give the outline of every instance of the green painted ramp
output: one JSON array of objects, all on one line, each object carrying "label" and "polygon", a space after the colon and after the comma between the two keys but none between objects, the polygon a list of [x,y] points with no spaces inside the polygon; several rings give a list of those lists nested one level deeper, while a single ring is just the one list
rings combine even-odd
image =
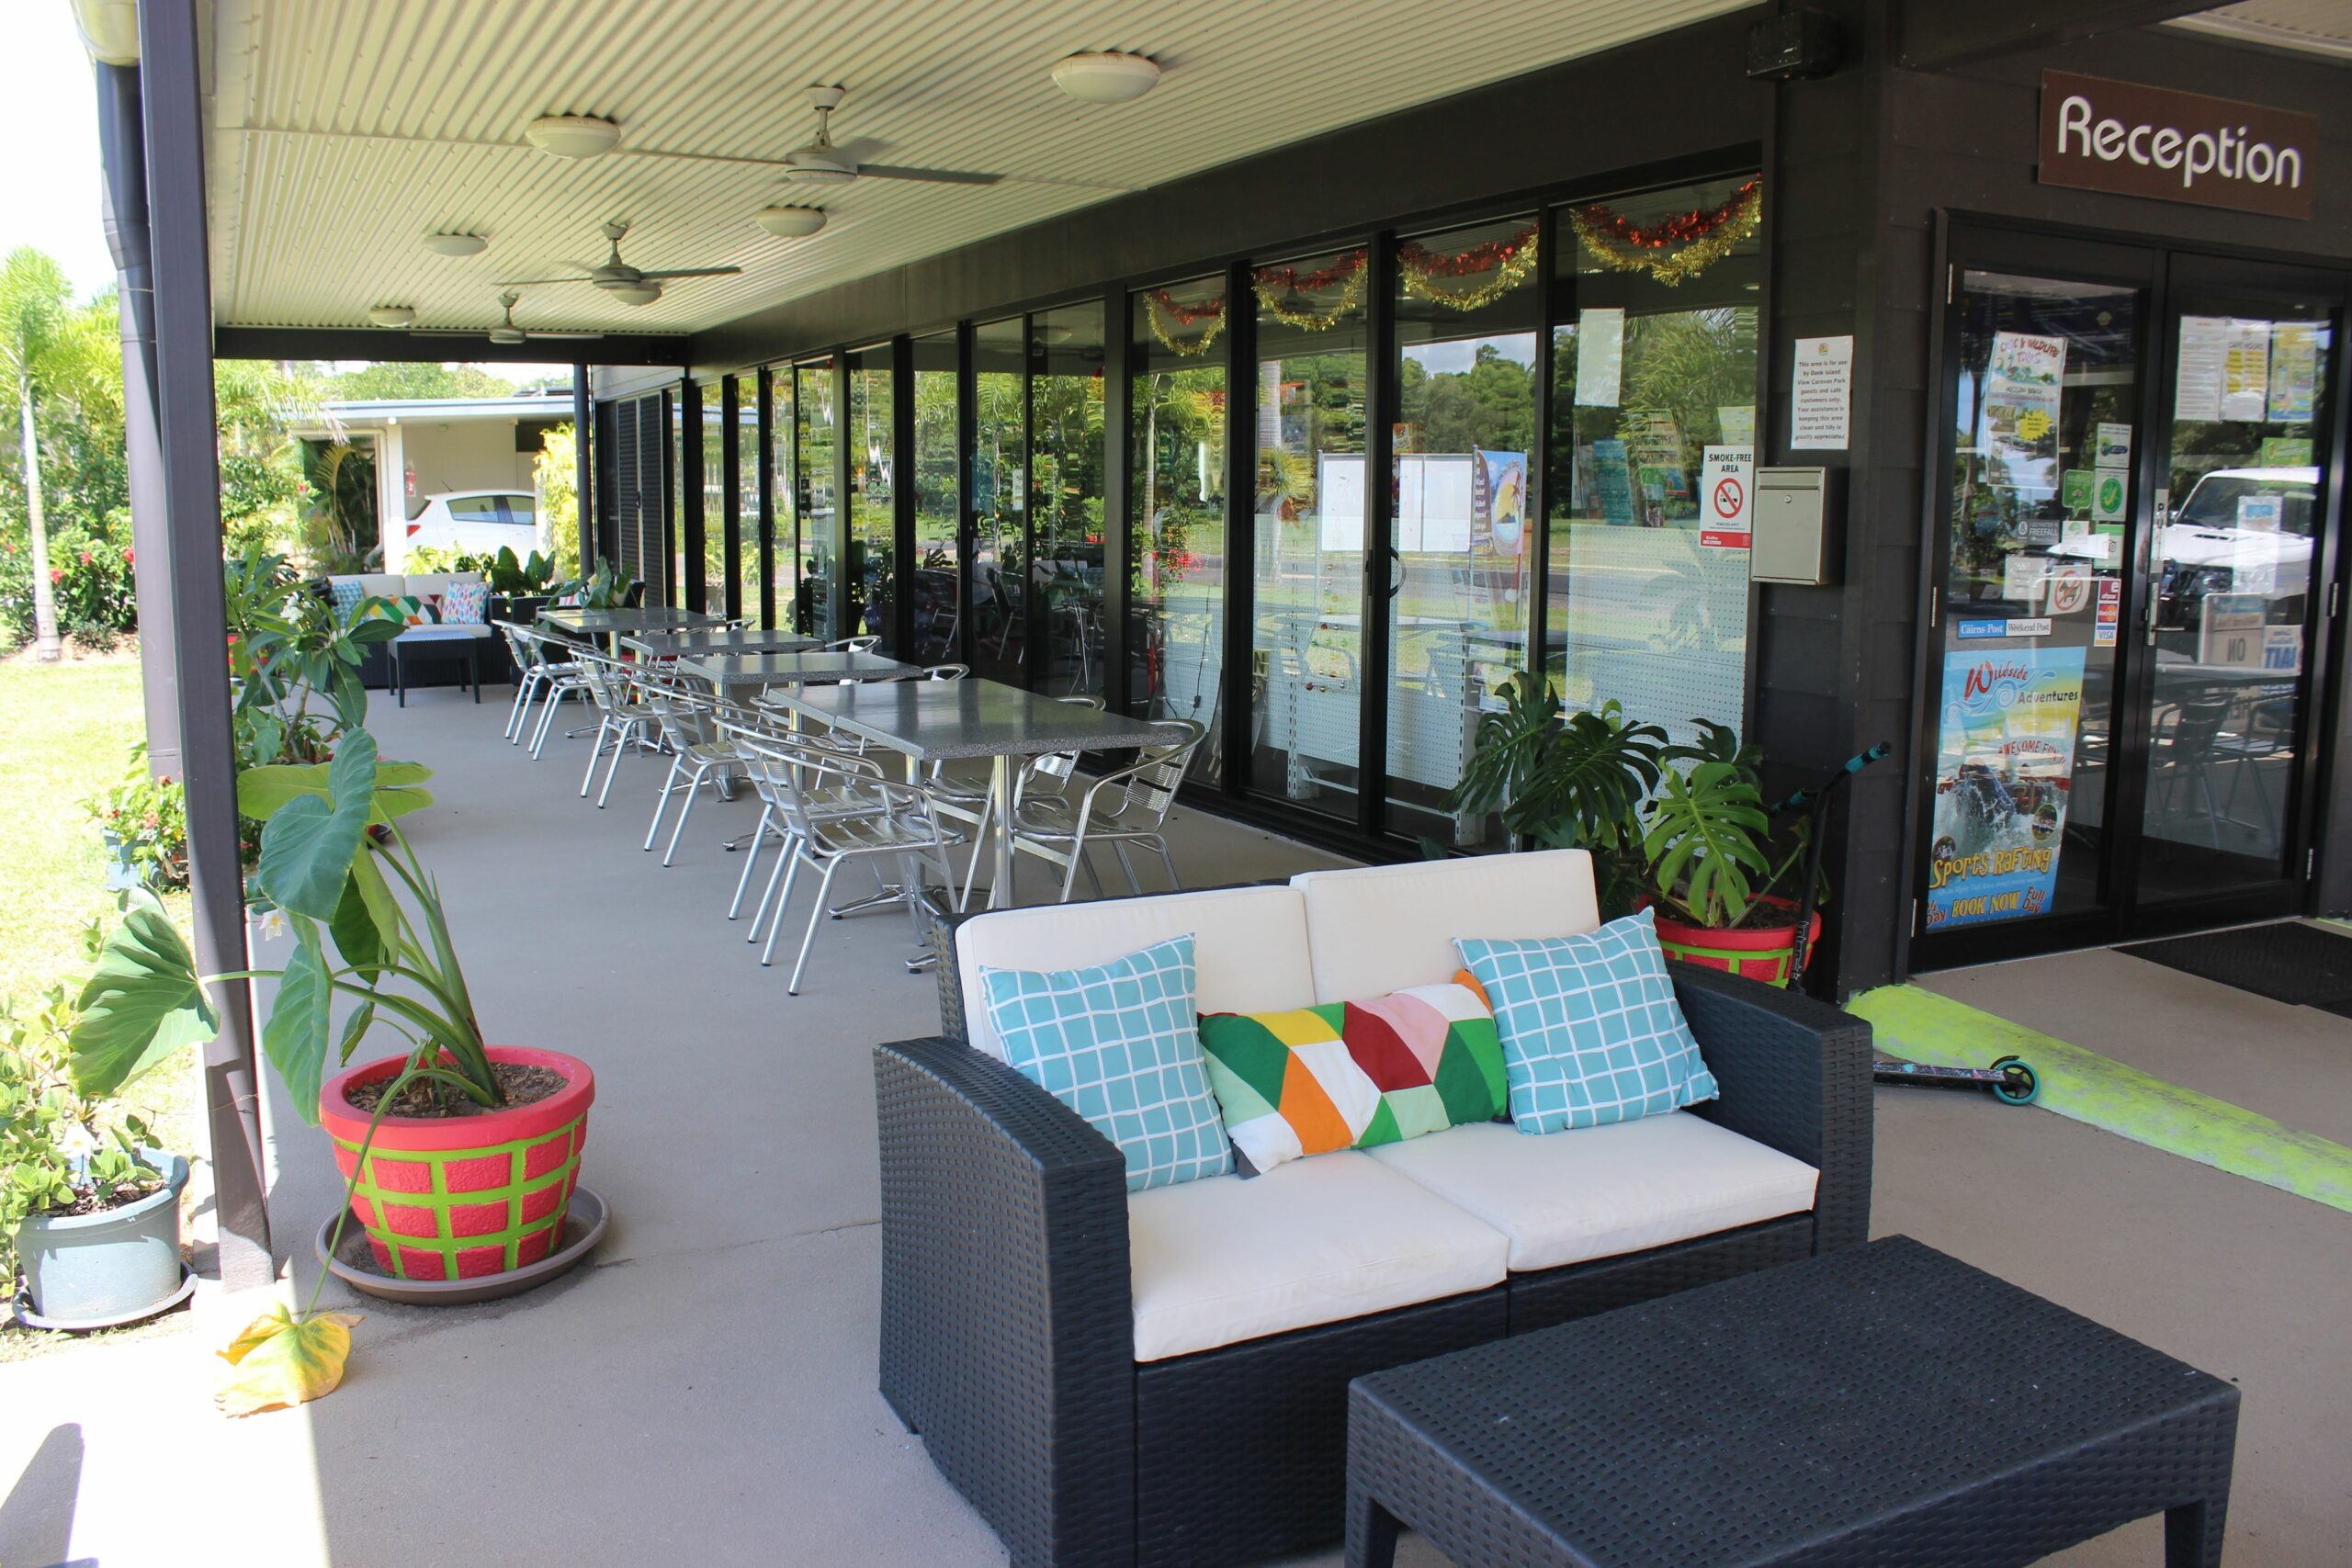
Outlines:
[{"label": "green painted ramp", "polygon": [[1848,1010],[1872,1023],[1879,1055],[1936,1065],[1983,1067],[2003,1055],[2020,1055],[2035,1068],[2041,1082],[2039,1107],[2140,1143],[2352,1213],[2352,1148],[2140,1071],[2119,1062],[1911,985],[1894,985],[1860,994],[1847,1004]]}]

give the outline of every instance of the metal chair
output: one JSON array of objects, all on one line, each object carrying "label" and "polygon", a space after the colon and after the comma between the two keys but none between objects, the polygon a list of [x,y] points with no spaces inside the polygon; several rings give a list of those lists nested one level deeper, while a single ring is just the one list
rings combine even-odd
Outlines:
[{"label": "metal chair", "polygon": [[[967,908],[996,807],[992,791],[985,779],[960,777],[950,773],[944,759],[933,763],[925,785],[938,811],[956,820],[971,823],[973,850],[960,889],[956,889],[956,908],[959,914]],[[1050,781],[1050,789],[1040,788],[1040,793],[1058,793],[1076,769],[1080,753],[1075,750],[1032,757],[1023,762],[1014,784],[1015,800],[1041,781]],[[1055,701],[1101,711],[1106,705],[1102,698],[1094,696],[1063,696]]]},{"label": "metal chair", "polygon": [[609,743],[611,755],[597,799],[598,809],[605,808],[622,752],[633,746],[649,749],[657,744],[658,722],[652,708],[636,698],[635,684],[641,673],[628,664],[601,653],[583,649],[581,655],[582,677],[600,716],[579,794],[585,798],[597,763]]},{"label": "metal chair", "polygon": [[1066,868],[1058,902],[1069,901],[1079,868],[1083,865],[1098,896],[1102,891],[1086,853],[1095,843],[1110,844],[1134,893],[1143,891],[1125,848],[1136,843],[1157,850],[1175,891],[1182,886],[1164,837],[1165,823],[1189,763],[1206,733],[1204,727],[1192,720],[1164,720],[1152,726],[1169,737],[1164,743],[1145,748],[1139,761],[1099,777],[1074,805],[1066,795],[1017,796],[1013,806],[1013,849],[1033,854]]},{"label": "metal chair", "polygon": [[882,638],[877,635],[860,635],[842,638],[824,644],[815,651],[861,653],[871,652],[877,647]]},{"label": "metal chair", "polygon": [[738,728],[731,732],[752,780],[781,828],[783,852],[772,869],[747,940],[758,940],[763,919],[768,927],[760,962],[767,966],[802,866],[816,867],[821,878],[786,991],[797,996],[819,921],[829,915],[828,899],[835,873],[846,863],[890,858],[899,861],[903,901],[921,938],[922,868],[935,869],[943,884],[953,881],[944,852],[951,839],[943,834],[920,787],[885,780],[877,764]]},{"label": "metal chair", "polygon": [[[530,652],[527,685],[518,692],[514,721],[508,737],[511,743],[521,743],[525,729],[531,728],[530,756],[536,761],[541,753],[555,714],[565,696],[589,697],[577,656],[577,646],[526,626],[516,626],[510,636]],[[530,723],[532,707],[544,702],[536,728]]]},{"label": "metal chair", "polygon": [[697,690],[680,677],[644,676],[645,704],[651,711],[672,761],[657,796],[656,807],[642,849],[650,852],[673,793],[686,795],[668,841],[662,865],[672,865],[676,847],[701,786],[708,781],[724,794],[726,777],[741,770],[741,759],[732,741],[717,731],[721,705],[709,692]]}]

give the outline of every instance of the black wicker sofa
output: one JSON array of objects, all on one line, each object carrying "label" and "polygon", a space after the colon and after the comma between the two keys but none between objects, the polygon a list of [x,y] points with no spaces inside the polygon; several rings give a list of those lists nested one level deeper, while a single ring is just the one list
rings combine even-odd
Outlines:
[{"label": "black wicker sofa", "polygon": [[[1721,1087],[1721,1098],[1684,1112],[1816,1171],[1810,1208],[1644,1248],[1519,1272],[1486,1286],[1183,1353],[1139,1359],[1143,1330],[1131,1284],[1130,1201],[1121,1153],[1076,1113],[991,1054],[967,1043],[976,996],[963,970],[979,964],[1046,968],[1097,963],[1140,945],[1155,920],[1198,924],[1203,1010],[1297,1006],[1320,997],[1240,1005],[1211,996],[1216,949],[1264,945],[1224,920],[1215,893],[1018,910],[936,923],[943,1034],[875,1048],[881,1182],[880,1390],[944,1475],[995,1529],[1017,1566],[1248,1563],[1342,1535],[1347,1390],[1352,1377],[1866,1240],[1871,1173],[1871,1044],[1868,1025],[1822,1003],[1713,972],[1677,965],[1678,999]],[[1566,852],[1324,874],[1320,897],[1344,896],[1437,935],[1544,936],[1592,928],[1589,865]],[[1363,955],[1399,987],[1433,983],[1442,948],[1424,941],[1407,957]],[[1323,991],[1351,984],[1340,919],[1332,917],[1334,964],[1316,946],[1315,985]],[[1442,881],[1447,866],[1481,867],[1517,885],[1499,897]],[[1284,1170],[1369,1156],[1345,1152],[1295,1162]],[[1458,1128],[1414,1143],[1506,1130]]]}]

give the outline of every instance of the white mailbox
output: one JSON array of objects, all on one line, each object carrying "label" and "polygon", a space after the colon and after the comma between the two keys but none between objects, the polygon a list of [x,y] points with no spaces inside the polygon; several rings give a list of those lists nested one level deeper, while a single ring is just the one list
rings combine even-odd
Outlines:
[{"label": "white mailbox", "polygon": [[1822,586],[1829,581],[1828,555],[1831,472],[1821,467],[1764,467],[1757,470],[1752,521],[1751,576],[1757,581]]}]

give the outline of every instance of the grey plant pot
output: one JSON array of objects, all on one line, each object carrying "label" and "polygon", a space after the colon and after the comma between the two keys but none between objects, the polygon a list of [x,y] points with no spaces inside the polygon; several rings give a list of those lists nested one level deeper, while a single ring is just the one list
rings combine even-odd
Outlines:
[{"label": "grey plant pot", "polygon": [[88,1216],[29,1217],[17,1227],[17,1250],[34,1314],[47,1320],[74,1323],[135,1318],[145,1309],[166,1305],[182,1286],[180,1200],[190,1175],[187,1158],[150,1148],[142,1153],[167,1177],[165,1189],[128,1205]]}]

